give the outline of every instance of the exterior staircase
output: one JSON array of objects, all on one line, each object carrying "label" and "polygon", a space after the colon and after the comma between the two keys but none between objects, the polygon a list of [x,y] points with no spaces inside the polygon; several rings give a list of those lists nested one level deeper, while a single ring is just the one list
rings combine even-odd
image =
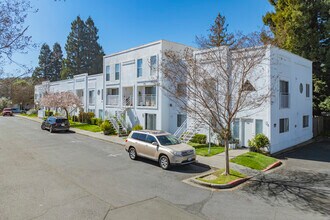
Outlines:
[{"label": "exterior staircase", "polygon": [[201,131],[206,128],[207,124],[206,124],[203,122],[196,120],[187,127],[187,120],[185,120],[182,124],[177,130],[174,134],[174,136],[178,137],[183,143],[187,143],[191,140],[193,136]]}]

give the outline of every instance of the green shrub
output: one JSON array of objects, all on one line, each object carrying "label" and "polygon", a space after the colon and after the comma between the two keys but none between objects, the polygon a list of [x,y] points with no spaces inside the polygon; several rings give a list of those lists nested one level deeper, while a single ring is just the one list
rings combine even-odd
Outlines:
[{"label": "green shrub", "polygon": [[270,143],[268,137],[263,134],[259,133],[261,134],[257,134],[253,139],[249,140],[248,141],[248,146],[250,147],[250,151],[255,152],[261,152],[263,147],[268,149]]},{"label": "green shrub", "polygon": [[79,120],[78,116],[74,115],[71,117],[72,122],[73,121],[76,122],[80,121]]},{"label": "green shrub", "polygon": [[207,136],[203,134],[195,134],[190,141],[194,143],[205,144],[206,142]]},{"label": "green shrub", "polygon": [[143,128],[140,124],[136,124],[132,129],[133,130],[142,130]]},{"label": "green shrub", "polygon": [[116,131],[111,123],[107,120],[105,120],[101,125],[100,127],[104,134],[107,135],[112,135],[116,134]]},{"label": "green shrub", "polygon": [[79,122],[84,123],[92,124],[91,123],[91,118],[94,118],[95,116],[96,115],[92,112],[85,112],[81,111],[80,113],[79,111]]},{"label": "green shrub", "polygon": [[100,126],[103,122],[104,121],[100,118],[97,118],[96,121],[96,125]]},{"label": "green shrub", "polygon": [[53,111],[47,110],[45,112],[45,116],[50,117],[48,116],[53,116]]},{"label": "green shrub", "polygon": [[91,125],[97,125],[97,118],[94,118],[94,117],[90,119],[91,123]]}]

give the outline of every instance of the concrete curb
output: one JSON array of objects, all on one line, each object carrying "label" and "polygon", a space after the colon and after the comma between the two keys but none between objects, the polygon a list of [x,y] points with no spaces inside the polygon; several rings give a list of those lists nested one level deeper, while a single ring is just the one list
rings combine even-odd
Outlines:
[{"label": "concrete curb", "polygon": [[196,184],[206,187],[217,189],[228,189],[233,188],[239,185],[252,178],[252,176],[249,176],[247,177],[234,180],[226,184],[217,184],[209,183],[198,180],[196,179],[198,178],[202,178],[211,174],[215,171],[214,170],[210,172],[208,172],[208,173],[193,177],[194,178],[190,178],[190,181]]},{"label": "concrete curb", "polygon": [[270,165],[261,171],[265,172],[280,166],[282,165],[282,161],[279,160],[274,163]]}]

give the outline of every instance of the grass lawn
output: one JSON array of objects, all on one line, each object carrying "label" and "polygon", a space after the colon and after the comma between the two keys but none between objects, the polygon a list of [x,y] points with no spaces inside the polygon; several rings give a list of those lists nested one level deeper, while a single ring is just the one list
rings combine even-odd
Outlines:
[{"label": "grass lawn", "polygon": [[211,145],[211,150],[209,155],[208,152],[208,144],[200,144],[196,143],[188,142],[188,144],[194,147],[197,155],[204,156],[208,157],[211,156],[224,152],[225,148],[221,146],[215,145]]},{"label": "grass lawn", "polygon": [[262,170],[266,168],[270,165],[276,162],[278,160],[275,158],[270,157],[259,153],[253,152],[247,152],[247,153],[240,155],[230,160],[232,162],[238,164],[254,169],[258,170]]},{"label": "grass lawn", "polygon": [[86,124],[77,122],[70,121],[70,127],[76,128],[89,131],[94,132],[100,132],[101,130],[101,128],[99,126],[95,125]]},{"label": "grass lawn", "polygon": [[237,171],[233,170],[230,170],[230,175],[223,175],[225,169],[220,169],[210,175],[202,178],[198,178],[196,179],[205,182],[216,184],[226,184],[234,180],[246,177],[246,175],[242,174]]},{"label": "grass lawn", "polygon": [[30,117],[37,117],[37,114],[29,114],[29,115],[25,113],[21,113],[20,115]]}]

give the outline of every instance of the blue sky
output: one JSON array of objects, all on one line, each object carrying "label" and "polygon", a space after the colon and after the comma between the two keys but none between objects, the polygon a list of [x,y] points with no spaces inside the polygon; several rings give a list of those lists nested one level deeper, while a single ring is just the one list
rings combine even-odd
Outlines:
[{"label": "blue sky", "polygon": [[[67,0],[63,1],[45,0],[31,0],[33,6],[38,9],[37,13],[28,15],[27,24],[29,27],[28,33],[32,36],[34,42],[40,45],[45,42],[51,46],[56,42],[60,43],[64,52],[64,46],[70,30],[71,23],[79,14],[84,21],[88,16],[92,17],[99,31],[99,41],[106,54],[108,54],[140,45],[146,43],[162,39],[168,40],[194,46],[195,36],[201,34],[206,35],[208,29],[219,12],[225,16],[229,25],[228,29],[233,32],[240,31],[247,33],[258,30],[263,26],[262,17],[267,11],[273,10],[267,0]],[[26,64],[31,67],[35,67],[38,62],[39,48],[31,50],[28,54],[14,56],[17,62]],[[5,69],[14,73],[14,66],[10,65]]]}]

